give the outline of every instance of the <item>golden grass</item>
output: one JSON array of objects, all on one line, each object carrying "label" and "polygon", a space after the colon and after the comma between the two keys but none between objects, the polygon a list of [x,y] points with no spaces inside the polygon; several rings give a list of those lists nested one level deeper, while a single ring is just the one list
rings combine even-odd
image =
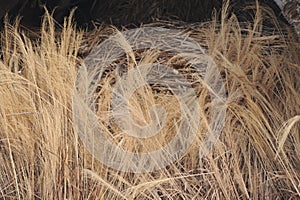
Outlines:
[{"label": "golden grass", "polygon": [[[205,47],[223,75],[228,97],[226,102],[227,110],[225,126],[219,139],[210,154],[200,159],[198,152],[209,122],[209,103],[207,90],[199,84],[195,84],[195,91],[199,92],[198,100],[200,105],[201,121],[197,137],[192,145],[180,160],[163,169],[150,173],[130,173],[113,170],[100,163],[85,150],[75,130],[72,115],[73,92],[79,64],[83,61],[78,55],[85,40],[82,32],[75,31],[71,19],[66,22],[58,37],[51,17],[45,17],[39,40],[32,40],[20,31],[17,25],[7,26],[1,36],[2,48],[0,67],[0,199],[7,199],[295,199],[300,197],[300,138],[299,131],[300,109],[300,67],[299,44],[293,37],[276,31],[262,33],[263,28],[261,24],[263,17],[258,10],[254,25],[242,26],[234,16],[228,17],[224,11],[222,20],[209,22],[206,26],[192,25],[187,33]],[[168,115],[166,126],[154,139],[139,140],[126,136],[107,117],[110,110],[110,97],[116,75],[115,68],[111,68],[99,83],[99,92],[97,97],[99,121],[105,126],[110,127],[107,131],[115,142],[132,151],[144,151],[157,148],[158,141],[162,145],[174,135],[179,120],[175,120],[180,113],[176,106],[176,98],[162,89],[157,90],[146,87],[140,88],[131,99],[131,112],[133,119],[142,125],[149,123],[150,114],[147,110],[155,103],[162,103],[166,108]],[[165,62],[175,67],[174,58],[160,52],[147,52],[136,55],[141,60],[125,59],[120,61],[126,66],[134,68],[137,62],[154,62],[163,57]],[[187,67],[180,67],[179,71],[187,75],[192,74]],[[97,32],[105,37],[111,29],[104,28]],[[194,83],[200,83],[201,77],[193,76]]]}]

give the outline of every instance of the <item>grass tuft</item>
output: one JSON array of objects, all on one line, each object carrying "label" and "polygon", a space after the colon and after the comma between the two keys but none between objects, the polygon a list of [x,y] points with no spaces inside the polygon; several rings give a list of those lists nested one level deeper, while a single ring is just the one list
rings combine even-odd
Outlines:
[{"label": "grass tuft", "polygon": [[[208,155],[200,159],[198,154],[210,121],[210,101],[208,89],[201,84],[202,77],[196,74],[190,66],[183,62],[180,56],[158,51],[134,51],[115,62],[124,66],[126,71],[136,68],[138,64],[160,62],[176,69],[191,81],[199,102],[200,124],[196,139],[188,150],[180,159],[164,169],[151,173],[134,173],[120,172],[107,167],[99,162],[84,149],[74,127],[72,103],[75,81],[82,58],[99,40],[106,38],[115,30],[104,26],[93,32],[76,31],[71,19],[66,20],[61,30],[56,30],[54,22],[49,14],[45,15],[39,38],[31,39],[19,28],[18,23],[12,26],[7,24],[1,36],[0,91],[0,199],[291,199],[300,197],[300,137],[299,133],[300,95],[300,70],[299,43],[288,33],[266,29],[263,25],[264,15],[258,10],[253,24],[239,23],[235,16],[228,16],[224,8],[222,19],[200,24],[183,25],[181,29],[205,48],[216,64],[222,75],[228,97],[226,101],[227,111],[225,126],[218,141]],[[155,149],[166,144],[176,133],[182,112],[178,107],[178,101],[172,92],[161,86],[145,86],[136,91],[130,100],[130,111],[132,119],[141,126],[149,123],[151,116],[151,105],[161,103],[167,112],[166,122],[160,133],[153,138],[140,140],[129,136],[123,132],[111,118],[111,94],[120,73],[113,63],[102,75],[96,95],[98,121],[102,124],[111,140],[130,151],[143,152]],[[173,26],[163,22],[162,26]]]}]

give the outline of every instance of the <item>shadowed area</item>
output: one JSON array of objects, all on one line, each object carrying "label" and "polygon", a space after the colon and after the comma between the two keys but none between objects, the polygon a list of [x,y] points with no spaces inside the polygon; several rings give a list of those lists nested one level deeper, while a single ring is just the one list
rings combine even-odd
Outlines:
[{"label": "shadowed area", "polygon": [[[70,11],[74,8],[76,8],[74,20],[80,25],[91,25],[91,21],[97,21],[111,23],[116,26],[125,25],[138,25],[142,23],[147,23],[156,21],[158,19],[178,20],[188,22],[197,22],[211,20],[212,13],[215,9],[219,15],[222,5],[222,1],[216,0],[155,0],[151,1],[143,0],[67,0],[63,1],[55,0],[50,1],[46,0],[18,1],[20,0],[0,0],[0,17],[2,19],[7,11],[11,17],[22,16],[21,22],[25,25],[30,26],[39,26],[41,22],[41,17],[44,12],[44,6],[53,13],[53,17],[57,22],[62,23],[64,17],[69,15]],[[256,5],[254,0],[247,1],[245,0],[230,0],[230,12],[234,12],[240,20],[248,20],[253,21],[253,12],[244,10],[245,6]],[[260,4],[264,5],[270,8],[280,20],[284,21],[279,8],[275,2],[271,0],[260,0]]]}]

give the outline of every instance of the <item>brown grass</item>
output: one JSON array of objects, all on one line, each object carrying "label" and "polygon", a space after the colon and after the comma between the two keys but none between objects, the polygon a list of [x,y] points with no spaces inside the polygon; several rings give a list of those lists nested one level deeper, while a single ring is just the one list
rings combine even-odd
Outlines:
[{"label": "brown grass", "polygon": [[[83,33],[74,30],[71,20],[67,21],[58,37],[50,16],[45,17],[39,40],[32,40],[20,31],[17,25],[7,26],[1,36],[2,48],[0,67],[0,199],[7,199],[296,199],[300,197],[300,137],[299,133],[300,109],[300,70],[299,43],[288,34],[284,35],[277,31],[263,33],[261,10],[257,12],[254,24],[245,26],[239,23],[234,16],[226,16],[225,10],[221,21],[214,20],[205,25],[191,25],[187,33],[205,47],[223,75],[228,97],[226,102],[227,110],[226,123],[220,138],[210,154],[200,159],[198,153],[209,119],[209,105],[207,90],[199,84],[195,84],[195,90],[199,92],[200,113],[202,117],[198,135],[194,142],[183,157],[166,168],[152,173],[129,173],[113,170],[100,163],[85,150],[74,128],[72,113],[73,91],[79,64],[82,60],[78,55],[84,41]],[[179,122],[176,118],[181,113],[175,108],[176,98],[165,91],[144,87],[137,91],[131,100],[131,113],[137,123],[144,124],[149,123],[149,107],[155,103],[162,103],[168,112],[167,125],[154,140],[140,141],[122,134],[117,127],[108,119],[110,108],[110,96],[116,74],[113,66],[99,83],[99,95],[97,96],[99,121],[105,126],[110,127],[107,131],[115,142],[132,151],[144,151],[157,148],[157,140],[161,143],[168,142],[167,132],[171,137]],[[164,58],[165,63],[175,66],[169,59],[175,59],[159,52],[148,52],[141,55],[136,52],[141,61],[124,59],[119,61],[126,66],[136,67],[135,62],[156,62],[158,57]],[[111,29],[105,28],[99,31],[104,38]],[[178,69],[187,75],[191,73],[186,66]],[[201,82],[201,77],[193,77],[196,82]]]}]

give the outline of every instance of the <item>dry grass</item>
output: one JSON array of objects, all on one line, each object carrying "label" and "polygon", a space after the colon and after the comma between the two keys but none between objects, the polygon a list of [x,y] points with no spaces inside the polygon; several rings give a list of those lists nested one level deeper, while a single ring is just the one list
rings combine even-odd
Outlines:
[{"label": "dry grass", "polygon": [[[199,159],[198,151],[209,121],[209,103],[207,90],[200,85],[201,77],[193,76],[195,91],[199,92],[200,113],[202,117],[197,137],[192,145],[181,159],[164,169],[151,173],[132,173],[120,172],[106,167],[85,151],[74,128],[72,110],[73,89],[79,64],[82,60],[78,55],[83,42],[82,33],[74,30],[71,20],[66,22],[58,37],[51,17],[45,17],[39,40],[31,40],[19,31],[18,26],[8,26],[1,36],[2,46],[2,59],[0,65],[0,199],[296,199],[300,197],[300,137],[299,132],[300,110],[300,68],[299,45],[294,39],[275,31],[268,34],[262,34],[262,16],[257,12],[255,24],[241,27],[234,16],[229,18],[224,11],[222,20],[209,22],[205,26],[193,25],[187,32],[204,47],[216,63],[223,76],[228,96],[226,103],[227,109],[226,123],[219,140],[209,155]],[[144,151],[157,148],[157,140],[161,144],[169,141],[180,121],[175,119],[182,113],[176,107],[176,98],[165,90],[146,87],[140,88],[131,99],[131,113],[134,120],[143,125],[148,123],[150,115],[148,109],[155,103],[162,103],[168,112],[167,125],[154,140],[140,141],[122,134],[117,127],[107,117],[110,110],[110,97],[116,75],[115,70],[112,66],[99,83],[99,92],[97,97],[99,122],[108,127],[107,132],[114,140],[132,151]],[[138,62],[155,62],[160,58],[173,67],[177,66],[174,58],[163,53],[147,51],[143,53],[136,52],[136,60],[125,58],[119,62],[126,66],[134,68]],[[181,66],[177,69],[187,76],[192,74],[188,67]],[[102,29],[98,32],[105,36],[111,29]]]}]

